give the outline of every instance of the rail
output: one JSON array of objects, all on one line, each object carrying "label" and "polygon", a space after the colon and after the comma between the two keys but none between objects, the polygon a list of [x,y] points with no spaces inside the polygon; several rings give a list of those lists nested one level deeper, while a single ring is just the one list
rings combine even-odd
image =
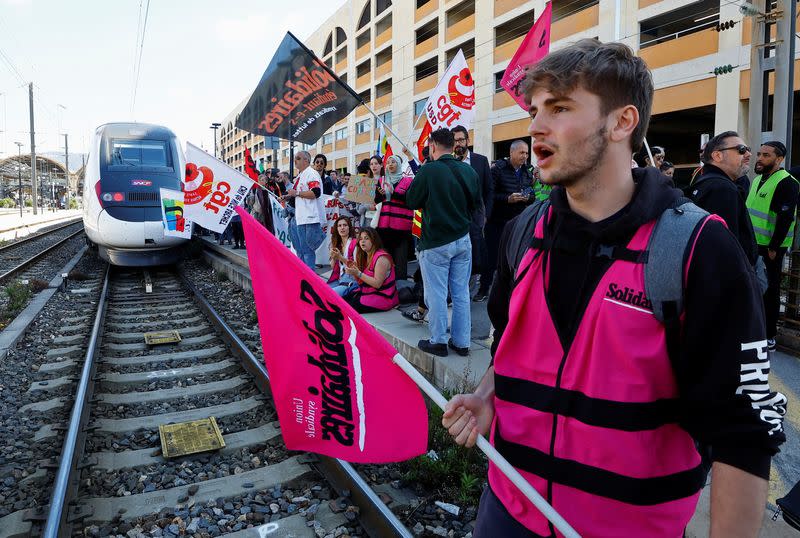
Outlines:
[{"label": "rail", "polygon": [[[360,510],[359,519],[361,524],[370,536],[381,537],[413,538],[413,534],[409,531],[361,477],[351,464],[342,460],[321,455],[317,455],[316,465],[325,478],[340,491],[346,489],[350,491],[351,497]],[[254,378],[257,386],[266,394],[271,395],[269,376],[262,360],[259,360],[214,309],[200,291],[181,273],[181,277],[185,286],[189,289],[194,300],[221,333],[222,337],[231,347],[233,352],[242,361],[242,365]]]},{"label": "rail", "polygon": [[103,286],[92,331],[86,353],[67,432],[65,438],[61,458],[49,507],[48,514],[43,536],[47,538],[56,538],[66,516],[64,508],[70,495],[70,487],[77,489],[77,481],[72,474],[78,472],[77,463],[82,456],[82,446],[79,450],[79,440],[82,434],[89,409],[88,403],[93,391],[93,375],[95,368],[94,360],[97,348],[106,306],[106,299],[108,291],[110,266],[106,270]]},{"label": "rail", "polygon": [[82,219],[75,219],[63,225],[40,233],[34,233],[16,241],[14,241],[7,245],[0,246],[0,253],[4,252],[8,250],[12,250],[16,247],[29,242],[51,234],[78,223]]},{"label": "rail", "polygon": [[[84,229],[82,228],[71,234],[65,238],[48,247],[30,258],[24,261],[8,271],[0,275],[0,282],[5,280],[34,263],[48,254],[52,251],[78,235],[84,233]],[[15,242],[12,246],[18,246],[21,242]],[[35,237],[38,238],[42,237],[42,234]]]}]

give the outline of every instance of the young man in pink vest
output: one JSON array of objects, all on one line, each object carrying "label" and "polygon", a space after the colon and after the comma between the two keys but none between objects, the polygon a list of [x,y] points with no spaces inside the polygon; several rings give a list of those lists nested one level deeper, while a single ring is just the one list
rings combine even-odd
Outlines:
[{"label": "young man in pink vest", "polygon": [[[698,225],[686,240],[686,262],[680,251],[675,270],[684,286],[682,305],[658,301],[646,294],[645,264],[664,251],[647,251],[657,222],[697,210],[669,186],[656,168],[630,169],[631,155],[641,146],[649,121],[653,95],[652,77],[644,62],[625,45],[584,40],[551,54],[529,70],[527,95],[532,121],[529,129],[543,182],[555,186],[548,206],[536,203],[507,225],[501,241],[498,272],[488,305],[494,328],[493,362],[474,394],[456,396],[449,402],[442,422],[458,444],[474,445],[477,435],[491,433],[491,442],[581,535],[595,537],[681,537],[693,514],[711,464],[711,537],[756,537],[764,515],[771,458],[785,438],[781,424],[787,398],[771,391],[763,308],[751,266],[720,218],[699,212]],[[475,538],[561,536],[495,466],[490,464],[489,485],[480,504]]]}]

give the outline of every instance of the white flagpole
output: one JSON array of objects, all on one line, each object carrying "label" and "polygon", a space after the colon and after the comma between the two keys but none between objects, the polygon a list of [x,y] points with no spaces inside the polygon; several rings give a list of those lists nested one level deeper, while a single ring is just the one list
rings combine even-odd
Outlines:
[{"label": "white flagpole", "polygon": [[649,145],[645,137],[643,140],[648,156],[650,160],[651,166],[655,167],[655,162]]},{"label": "white flagpole", "polygon": [[[519,473],[483,436],[479,435],[477,439],[477,445],[486,455],[521,491],[560,532],[567,538],[580,538],[580,536],[546,500]],[[394,356],[393,360],[443,411],[447,401],[436,388],[403,357],[399,353]]]},{"label": "white flagpole", "polygon": [[370,107],[366,105],[363,101],[361,104],[367,109],[369,113],[373,115],[380,123],[391,135],[395,137],[395,138],[404,148],[413,153],[409,147],[405,145],[401,138],[392,130],[390,126],[384,122],[384,120],[379,117]]}]

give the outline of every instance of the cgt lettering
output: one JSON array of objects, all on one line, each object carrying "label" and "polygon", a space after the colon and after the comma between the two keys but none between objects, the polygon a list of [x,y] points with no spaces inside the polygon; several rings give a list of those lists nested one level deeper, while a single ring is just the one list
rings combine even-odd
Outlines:
[{"label": "cgt lettering", "polygon": [[216,186],[216,190],[212,193],[209,201],[204,204],[204,208],[215,213],[219,213],[219,209],[223,207],[227,207],[230,202],[230,197],[226,195],[231,191],[230,185],[224,181],[220,181]]},{"label": "cgt lettering", "polygon": [[436,104],[439,109],[438,113],[434,111],[432,106],[429,104],[427,109],[427,113],[429,121],[432,126],[436,126],[440,122],[447,125],[447,127],[451,127],[454,121],[460,118],[462,112],[454,110],[448,101],[447,96],[441,95],[438,99]]}]

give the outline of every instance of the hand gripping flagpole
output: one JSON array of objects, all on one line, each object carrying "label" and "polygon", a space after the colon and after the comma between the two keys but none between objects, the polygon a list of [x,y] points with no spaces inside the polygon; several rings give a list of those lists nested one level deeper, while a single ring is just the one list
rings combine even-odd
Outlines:
[{"label": "hand gripping flagpole", "polygon": [[[546,500],[519,473],[481,434],[477,436],[477,445],[486,455],[520,490],[553,525],[567,538],[580,538],[580,536]],[[394,356],[393,361],[444,411],[447,401],[437,389],[399,353]]]}]

